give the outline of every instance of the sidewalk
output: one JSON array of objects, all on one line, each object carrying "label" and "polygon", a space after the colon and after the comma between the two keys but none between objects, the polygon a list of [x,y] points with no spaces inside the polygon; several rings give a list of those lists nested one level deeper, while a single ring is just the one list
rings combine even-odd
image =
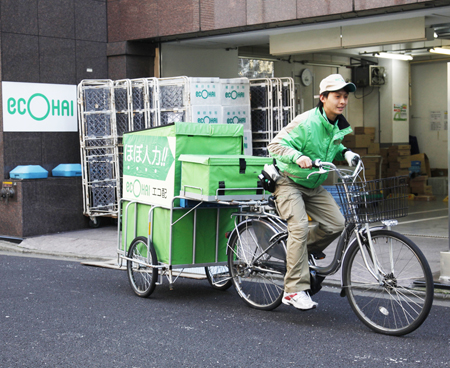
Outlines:
[{"label": "sidewalk", "polygon": [[107,226],[94,229],[89,229],[60,233],[26,238],[19,244],[0,239],[0,251],[36,254],[72,258],[95,261],[108,261],[113,259],[117,260],[117,226]]}]

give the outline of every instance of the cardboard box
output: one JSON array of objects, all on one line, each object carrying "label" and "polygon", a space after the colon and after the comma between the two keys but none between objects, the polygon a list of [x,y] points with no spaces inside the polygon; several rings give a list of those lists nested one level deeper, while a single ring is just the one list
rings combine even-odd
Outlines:
[{"label": "cardboard box", "polygon": [[347,147],[350,148],[368,148],[372,142],[373,141],[373,137],[369,135],[346,135],[342,143]]},{"label": "cardboard box", "polygon": [[385,148],[380,148],[380,154],[383,158],[387,158],[388,157],[389,149]]},{"label": "cardboard box", "polygon": [[436,197],[432,195],[417,195],[419,196],[415,196],[414,200],[421,201],[435,201],[436,199]]},{"label": "cardboard box", "polygon": [[410,150],[397,150],[393,151],[389,151],[388,158],[391,160],[395,160],[399,157],[405,156],[409,156],[410,154]]},{"label": "cardboard box", "polygon": [[381,144],[372,142],[369,146],[368,148],[368,152],[369,156],[371,154],[379,155],[380,153],[380,145]]},{"label": "cardboard box", "polygon": [[364,134],[375,135],[375,127],[356,127],[355,126],[354,131],[356,135]]},{"label": "cardboard box", "polygon": [[411,146],[409,145],[392,145],[394,146],[390,146],[389,149],[390,151],[405,150],[411,150]]},{"label": "cardboard box", "polygon": [[413,155],[410,156],[411,161],[421,161],[421,174],[426,175],[432,177],[431,172],[428,156],[424,153],[421,154],[417,154]]},{"label": "cardboard box", "polygon": [[366,176],[376,176],[377,174],[377,166],[373,165],[369,165],[371,166],[365,166],[365,172]]},{"label": "cardboard box", "polygon": [[355,153],[356,153],[362,157],[362,156],[367,155],[367,148],[351,148],[351,150]]}]

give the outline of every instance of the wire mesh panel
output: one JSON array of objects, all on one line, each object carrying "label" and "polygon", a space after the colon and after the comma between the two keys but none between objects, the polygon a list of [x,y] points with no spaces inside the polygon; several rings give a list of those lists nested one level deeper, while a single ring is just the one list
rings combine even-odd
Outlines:
[{"label": "wire mesh panel", "polygon": [[146,78],[147,83],[148,99],[147,123],[147,127],[153,127],[161,125],[160,118],[160,100],[159,83],[157,78]]},{"label": "wire mesh panel", "polygon": [[116,132],[118,138],[122,138],[124,132],[130,131],[130,113],[131,109],[130,100],[130,81],[126,79],[124,80],[119,80],[114,82],[114,103],[116,122]]},{"label": "wire mesh panel", "polygon": [[114,180],[97,183],[93,183],[90,187],[91,190],[92,208],[93,211],[100,211],[113,212],[117,211],[117,199],[116,192],[117,188]]},{"label": "wire mesh panel", "polygon": [[148,127],[147,120],[147,112],[149,107],[147,83],[145,79],[135,79],[131,81],[131,103],[132,117],[130,127],[130,131],[142,130]]},{"label": "wire mesh panel", "polygon": [[408,210],[408,196],[407,192],[408,184],[408,177],[402,176],[376,180],[345,183],[337,183],[336,185],[342,205],[342,209],[347,222],[360,224],[376,222],[398,218],[407,216]]}]

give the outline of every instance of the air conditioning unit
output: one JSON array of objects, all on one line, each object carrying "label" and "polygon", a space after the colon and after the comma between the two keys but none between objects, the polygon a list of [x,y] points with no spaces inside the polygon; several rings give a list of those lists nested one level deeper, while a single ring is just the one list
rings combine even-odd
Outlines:
[{"label": "air conditioning unit", "polygon": [[374,87],[378,87],[384,85],[386,81],[386,78],[385,69],[386,68],[375,65],[370,65],[369,68],[369,85]]}]

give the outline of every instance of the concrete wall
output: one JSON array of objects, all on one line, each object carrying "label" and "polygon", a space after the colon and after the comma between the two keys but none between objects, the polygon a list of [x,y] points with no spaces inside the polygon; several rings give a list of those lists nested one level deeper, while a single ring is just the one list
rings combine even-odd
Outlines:
[{"label": "concrete wall", "polygon": [[414,63],[411,65],[412,103],[410,111],[411,117],[410,131],[412,135],[417,137],[420,151],[428,155],[431,168],[448,168],[448,158],[446,152],[448,152],[448,140],[447,131],[432,131],[430,121],[430,111],[447,111],[447,62],[433,62],[431,63]]},{"label": "concrete wall", "polygon": [[[345,65],[349,64],[349,58],[317,54],[313,55],[304,55],[293,58],[292,62],[275,61],[275,77],[293,77],[296,84],[297,92],[297,101],[296,112],[297,114],[310,109],[316,106],[319,100],[313,96],[319,96],[319,87],[321,80],[331,74],[339,73],[343,76],[345,80],[351,80],[351,70],[344,67],[337,68],[333,67],[305,65],[297,61],[307,60],[325,63],[341,63]],[[349,96],[349,102],[344,115],[350,123],[352,127],[359,126],[363,126],[363,103],[361,99],[357,98],[359,96],[352,93]],[[306,67],[311,71],[313,78],[313,83],[307,87],[301,84],[299,76]]]},{"label": "concrete wall", "polygon": [[234,78],[238,77],[238,57],[237,50],[213,49],[203,49],[180,46],[172,44],[163,44],[161,50],[161,77],[185,76],[194,77],[207,77]]}]

